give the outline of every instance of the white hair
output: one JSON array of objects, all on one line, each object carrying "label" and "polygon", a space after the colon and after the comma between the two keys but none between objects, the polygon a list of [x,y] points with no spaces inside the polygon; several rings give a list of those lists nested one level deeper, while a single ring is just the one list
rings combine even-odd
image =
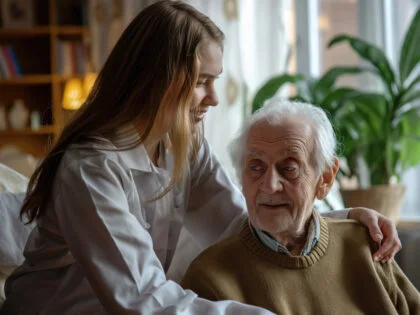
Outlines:
[{"label": "white hair", "polygon": [[238,178],[241,179],[246,151],[246,144],[249,132],[252,126],[262,121],[267,121],[269,124],[279,126],[284,122],[285,118],[290,118],[297,117],[302,118],[311,123],[315,134],[315,166],[319,174],[327,166],[333,166],[336,153],[337,142],[334,130],[325,112],[319,107],[306,103],[296,102],[278,98],[277,96],[265,101],[263,106],[252,115],[244,125],[236,138],[230,143],[230,152],[233,164],[236,170]]}]

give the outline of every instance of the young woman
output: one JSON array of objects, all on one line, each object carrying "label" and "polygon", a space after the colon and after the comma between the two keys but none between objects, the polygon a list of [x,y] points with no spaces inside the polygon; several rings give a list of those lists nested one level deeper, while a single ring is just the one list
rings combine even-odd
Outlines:
[{"label": "young woman", "polygon": [[[74,119],[64,130],[60,138],[31,179],[26,200],[21,211],[22,216],[38,223],[27,243],[24,264],[13,273],[6,283],[6,298],[2,314],[195,314],[270,314],[265,310],[231,301],[212,302],[198,298],[192,291],[185,291],[175,282],[167,279],[166,273],[175,267],[171,265],[182,227],[187,229],[199,247],[204,248],[237,230],[245,214],[245,202],[220,165],[201,133],[201,123],[208,109],[218,103],[213,84],[222,71],[223,34],[210,19],[190,6],[178,1],[162,1],[148,7],[137,16],[125,31],[107,60],[87,101]],[[372,236],[380,233],[379,226],[384,225],[382,231],[388,240],[377,254],[388,260],[399,249],[395,228],[389,221],[369,210],[357,209],[349,213],[370,227]],[[185,265],[194,257],[185,257]]]}]

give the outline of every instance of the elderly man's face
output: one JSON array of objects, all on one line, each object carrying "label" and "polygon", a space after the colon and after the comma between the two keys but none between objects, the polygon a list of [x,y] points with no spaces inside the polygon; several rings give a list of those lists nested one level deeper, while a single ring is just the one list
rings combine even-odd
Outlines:
[{"label": "elderly man's face", "polygon": [[314,153],[314,133],[311,125],[301,119],[291,118],[283,121],[282,126],[273,126],[266,122],[257,123],[250,130],[247,141],[247,148],[242,176],[243,190],[247,203],[250,220],[255,227],[265,231],[274,236],[279,233],[287,232],[294,233],[302,233],[305,229],[305,225],[312,212],[314,200],[318,193],[318,188],[323,183],[315,168]]}]

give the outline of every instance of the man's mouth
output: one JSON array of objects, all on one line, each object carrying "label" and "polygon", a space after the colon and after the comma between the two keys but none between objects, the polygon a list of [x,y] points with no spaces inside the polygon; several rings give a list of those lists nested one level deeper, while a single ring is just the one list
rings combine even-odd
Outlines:
[{"label": "man's mouth", "polygon": [[276,208],[285,207],[286,207],[290,204],[286,203],[259,203],[258,206],[261,206],[274,209]]}]

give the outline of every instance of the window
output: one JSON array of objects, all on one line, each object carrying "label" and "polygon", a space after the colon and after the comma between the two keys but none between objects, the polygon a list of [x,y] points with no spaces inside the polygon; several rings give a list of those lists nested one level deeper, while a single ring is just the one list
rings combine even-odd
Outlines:
[{"label": "window", "polygon": [[[358,2],[363,0],[318,0],[319,9],[318,16],[318,27],[320,55],[320,67],[322,75],[333,66],[341,65],[346,66],[352,66],[359,65],[360,61],[354,52],[346,45],[340,45],[328,50],[327,45],[333,37],[342,34],[347,34],[356,36],[360,36],[359,29],[359,25]],[[353,87],[360,87],[360,77],[348,75],[339,79],[338,84]]]}]

